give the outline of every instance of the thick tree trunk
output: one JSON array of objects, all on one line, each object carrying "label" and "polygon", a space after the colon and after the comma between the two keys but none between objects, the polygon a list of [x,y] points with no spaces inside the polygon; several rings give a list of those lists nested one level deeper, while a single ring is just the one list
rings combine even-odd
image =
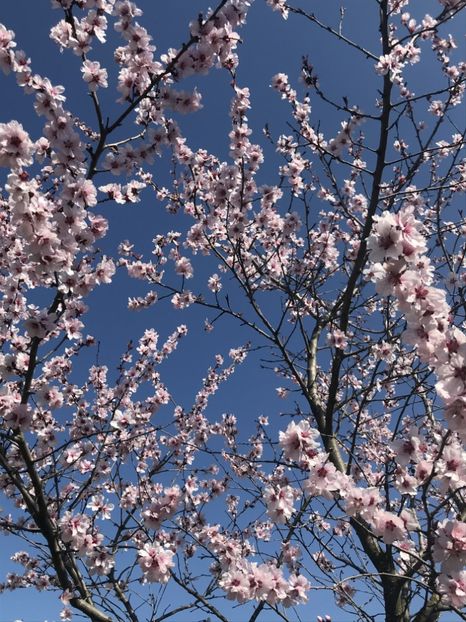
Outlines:
[{"label": "thick tree trunk", "polygon": [[385,622],[409,622],[410,620],[409,605],[402,584],[402,580],[394,577],[385,577],[383,580],[383,584],[385,607]]},{"label": "thick tree trunk", "polygon": [[440,602],[440,598],[438,595],[434,594],[421,610],[415,615],[412,622],[438,622],[440,615],[441,609]]}]

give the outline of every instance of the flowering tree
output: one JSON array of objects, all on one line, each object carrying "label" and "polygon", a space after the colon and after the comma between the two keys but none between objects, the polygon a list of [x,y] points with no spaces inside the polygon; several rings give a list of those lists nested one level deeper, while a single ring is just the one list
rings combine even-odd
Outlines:
[{"label": "flowering tree", "polygon": [[[375,48],[346,34],[348,13],[362,10],[350,2],[335,24],[283,0],[266,0],[278,18],[306,20],[311,28],[326,30],[329,42],[349,48],[373,77],[374,92],[361,103],[331,96],[307,58],[303,57],[300,86],[281,73],[270,76],[271,86],[289,112],[288,133],[274,138],[273,127],[265,126],[262,146],[254,142],[247,118],[251,93],[240,82],[238,43],[252,0],[226,0],[190,21],[187,42],[158,56],[138,6],[128,0],[52,0],[59,18],[49,35],[64,54],[77,55],[95,122],[83,121],[61,88],[37,73],[6,24],[0,27],[0,67],[31,99],[43,126],[42,135],[32,138],[17,119],[0,124],[0,165],[6,171],[1,199],[0,481],[3,496],[0,529],[23,543],[12,557],[24,570],[7,575],[1,589],[31,588],[56,591],[64,604],[63,619],[75,613],[94,622],[193,619],[203,614],[214,620],[300,620],[299,605],[325,602],[326,593],[354,620],[437,622],[446,611],[450,619],[466,619],[466,501],[465,497],[466,377],[464,200],[466,173],[463,97],[466,77],[466,62],[459,57],[453,33],[466,14],[465,0],[435,0],[430,14],[415,0],[374,0],[372,30],[381,36]],[[109,287],[117,270],[147,283],[146,294],[129,299],[128,306],[156,320],[165,303],[179,310],[198,304],[207,311],[206,332],[237,322],[247,345],[230,349],[228,363],[218,354],[191,406],[177,404],[159,369],[187,331],[183,323],[165,340],[149,327],[112,368],[97,361],[85,370],[86,352],[96,348],[94,338],[86,335],[86,298],[99,286]],[[277,395],[293,404],[293,414],[281,428],[258,412],[254,426],[209,410],[209,400],[255,347],[281,380]],[[229,73],[232,87],[230,150],[227,162],[206,150],[192,148],[177,114],[199,109],[201,93],[178,86],[216,68]],[[154,220],[152,255],[146,259],[133,241],[121,240],[118,258],[102,254],[97,245],[111,228],[113,204],[136,203],[152,193],[170,211],[174,229],[165,233]],[[98,95],[113,84],[97,53],[108,36],[115,62],[119,112],[111,117]],[[152,165],[158,157],[172,161],[172,187],[163,187]],[[310,105],[327,109],[335,130],[325,135]],[[269,145],[281,160],[277,170],[265,169],[264,146]]]}]

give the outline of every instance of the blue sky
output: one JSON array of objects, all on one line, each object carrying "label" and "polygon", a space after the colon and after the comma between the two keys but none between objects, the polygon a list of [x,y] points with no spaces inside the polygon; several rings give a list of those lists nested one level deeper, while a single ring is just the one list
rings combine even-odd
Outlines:
[{"label": "blue sky", "polygon": [[[288,107],[269,87],[271,78],[276,72],[287,72],[294,87],[298,85],[301,57],[308,55],[319,76],[321,85],[334,98],[347,96],[351,104],[358,104],[367,112],[374,112],[375,90],[378,80],[373,68],[373,61],[362,61],[360,55],[337,42],[305,20],[291,15],[287,23],[268,8],[263,0],[257,0],[241,33],[244,43],[239,47],[240,63],[237,78],[239,86],[250,86],[252,106],[249,116],[255,140],[264,146],[267,162],[261,173],[262,182],[275,183],[277,158],[262,136],[262,129],[266,121],[275,137],[282,132],[290,132],[285,123],[290,119]],[[194,397],[204,374],[217,352],[226,354],[230,348],[246,342],[251,336],[227,320],[207,336],[202,328],[207,314],[203,308],[192,308],[186,313],[174,313],[167,302],[142,313],[128,313],[126,306],[128,296],[141,295],[148,289],[142,284],[118,274],[112,287],[101,288],[90,298],[87,331],[100,339],[100,359],[110,365],[116,364],[129,339],[137,339],[146,327],[154,327],[164,338],[180,323],[187,323],[190,333],[162,370],[163,377],[176,400],[188,407]],[[79,60],[70,53],[59,54],[57,46],[48,38],[48,30],[60,17],[59,11],[52,11],[47,0],[17,0],[0,2],[0,22],[15,31],[18,47],[31,56],[34,71],[66,87],[67,107],[92,122],[92,110],[79,69]],[[213,400],[210,408],[212,413],[231,412],[244,424],[264,414],[282,426],[281,411],[293,409],[292,403],[285,404],[277,398],[274,389],[277,384],[272,374],[258,366],[259,354],[253,352],[248,363],[239,369]],[[192,148],[204,147],[222,158],[228,158],[229,104],[231,96],[230,78],[226,72],[217,70],[206,77],[189,79],[184,88],[196,85],[202,93],[204,109],[179,120]],[[101,211],[111,222],[111,234],[101,245],[110,255],[124,237],[136,242],[139,248],[149,250],[155,233],[179,228],[180,224],[165,212],[162,205],[151,198],[136,206],[106,205]],[[159,54],[186,41],[188,31],[187,22],[211,4],[202,0],[141,0],[137,3],[145,12],[140,21],[152,33]],[[31,591],[4,593],[0,598],[0,622],[20,618],[28,622],[56,618],[60,609],[55,597]],[[0,75],[1,85],[0,122],[18,119],[36,139],[39,135],[41,123],[32,112],[32,99],[24,96],[16,86],[12,77]],[[377,52],[379,45],[376,25],[376,2],[368,0],[350,0],[344,23],[345,33]],[[312,99],[314,114],[321,119],[321,128],[331,135],[337,134],[342,117],[329,113],[322,103]],[[338,24],[340,2],[333,0],[307,2],[322,20]],[[317,614],[332,613],[334,609],[331,597],[323,599],[314,592],[305,614],[313,620]],[[0,547],[0,569],[9,568],[8,553],[17,549],[10,537]],[[114,119],[117,109],[115,91],[110,87],[100,98]],[[435,12],[439,5],[433,0],[417,0],[412,5],[424,12]],[[94,57],[110,68],[109,52],[96,46]],[[166,162],[157,163],[162,183],[169,185]],[[416,78],[428,82],[428,73]],[[195,622],[201,615],[184,618]]]}]

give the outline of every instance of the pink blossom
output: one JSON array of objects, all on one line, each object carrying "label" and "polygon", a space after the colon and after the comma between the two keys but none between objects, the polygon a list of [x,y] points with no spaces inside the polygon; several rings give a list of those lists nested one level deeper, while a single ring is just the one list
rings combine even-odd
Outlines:
[{"label": "pink blossom", "polygon": [[401,255],[408,261],[412,261],[426,250],[425,237],[420,233],[418,224],[414,217],[412,208],[408,206],[402,209],[396,215],[388,211],[381,216],[375,216],[374,221],[373,232],[368,242],[368,247],[370,251],[371,260],[375,262],[390,259],[397,260]]},{"label": "pink blossom", "polygon": [[34,146],[27,133],[21,124],[16,121],[11,121],[8,123],[0,123],[0,166],[14,169],[24,166],[28,166],[32,164],[32,157]]},{"label": "pink blossom", "polygon": [[233,568],[222,575],[219,585],[224,589],[229,600],[236,600],[241,603],[251,600],[250,582],[246,573],[241,569],[237,569]]},{"label": "pink blossom", "polygon": [[183,292],[174,294],[171,300],[173,305],[175,309],[184,309],[192,305],[195,301],[195,296],[189,291],[185,291]]},{"label": "pink blossom", "polygon": [[13,51],[16,46],[14,39],[14,33],[12,30],[8,30],[3,24],[0,24],[0,67],[4,74],[8,74],[10,71],[13,64],[14,55],[14,51]]},{"label": "pink blossom", "polygon": [[99,517],[103,519],[110,519],[112,510],[114,509],[114,505],[105,501],[103,495],[94,495],[86,506],[94,512],[99,514]]},{"label": "pink blossom", "polygon": [[352,486],[346,491],[345,498],[345,508],[347,513],[351,516],[356,516],[360,515],[367,520],[372,517],[380,501],[380,492],[375,488],[359,488]]},{"label": "pink blossom", "polygon": [[175,268],[176,273],[188,279],[193,277],[193,271],[192,266],[189,260],[185,257],[182,257],[176,261]]},{"label": "pink blossom", "polygon": [[280,487],[277,491],[271,487],[266,488],[264,491],[264,499],[267,506],[267,512],[273,521],[280,523],[284,523],[291,518],[294,510],[293,506],[295,498],[295,492],[291,486]]},{"label": "pink blossom", "polygon": [[280,11],[281,15],[282,15],[283,19],[287,19],[288,17],[289,12],[287,7],[286,6],[286,1],[284,0],[267,0],[267,4],[272,7],[272,10],[276,11]]},{"label": "pink blossom", "polygon": [[408,465],[411,461],[416,462],[419,460],[421,453],[421,439],[417,434],[415,429],[409,433],[403,435],[403,438],[395,440],[392,444],[392,447],[395,453],[395,459],[397,463],[404,466]]},{"label": "pink blossom", "polygon": [[434,543],[433,552],[433,556],[436,561],[442,562],[442,572],[448,573],[460,571],[466,564],[466,523],[458,520],[448,520],[446,519],[439,524],[437,531],[437,536]]},{"label": "pink blossom", "polygon": [[25,431],[29,429],[32,421],[32,414],[29,405],[25,404],[16,403],[6,412],[3,413],[3,420],[7,427],[12,429]]},{"label": "pink blossom", "polygon": [[338,492],[345,487],[345,483],[346,476],[337,470],[333,463],[328,460],[325,454],[312,464],[309,477],[304,486],[307,493],[313,496],[317,496],[321,495],[328,499],[333,498],[334,493]]},{"label": "pink blossom", "polygon": [[458,433],[463,440],[466,440],[466,396],[464,397],[459,397],[450,402],[445,411],[445,417],[447,420],[450,428]]},{"label": "pink blossom", "polygon": [[452,354],[448,363],[442,365],[437,368],[437,373],[439,380],[435,386],[440,395],[447,401],[452,401],[466,393],[466,344],[462,344],[455,353]]},{"label": "pink blossom", "polygon": [[164,548],[157,544],[146,543],[143,548],[138,553],[138,563],[143,573],[144,579],[148,582],[154,582],[165,583],[169,580],[170,574],[170,570],[174,565],[173,557],[174,553],[169,550]]},{"label": "pink blossom", "polygon": [[461,609],[466,605],[466,571],[462,571],[451,576],[451,577],[445,574],[441,574],[438,581],[439,586],[439,590],[443,597],[443,600],[448,604],[450,604],[454,607]]},{"label": "pink blossom", "polygon": [[317,430],[311,428],[307,421],[302,420],[297,425],[293,420],[288,426],[285,432],[279,431],[279,438],[280,444],[287,459],[299,462],[308,458],[314,458],[317,454],[318,444],[316,441],[318,434]]},{"label": "pink blossom", "polygon": [[336,328],[329,333],[327,338],[329,345],[333,346],[339,349],[343,350],[347,347],[348,343],[348,336],[342,331]]},{"label": "pink blossom", "polygon": [[217,293],[221,290],[222,286],[222,284],[220,278],[218,274],[213,274],[208,280],[208,286],[211,291],[215,293]]},{"label": "pink blossom", "polygon": [[95,551],[90,553],[87,557],[86,563],[89,569],[91,574],[96,574],[100,576],[104,576],[109,574],[113,568],[115,564],[113,557],[105,550],[101,550],[99,551]]},{"label": "pink blossom", "polygon": [[142,515],[146,526],[151,529],[159,529],[163,522],[173,516],[177,510],[181,497],[181,492],[178,486],[174,486],[163,490],[164,494],[158,498],[153,500],[148,508],[142,512]]},{"label": "pink blossom", "polygon": [[116,270],[113,260],[108,258],[104,256],[97,266],[95,276],[97,283],[104,283],[106,284],[111,283],[113,275],[115,274]]},{"label": "pink blossom", "polygon": [[396,541],[404,538],[406,534],[406,528],[403,519],[391,512],[383,510],[376,510],[374,514],[373,523],[373,528],[376,535],[381,537],[386,544],[392,544]]}]

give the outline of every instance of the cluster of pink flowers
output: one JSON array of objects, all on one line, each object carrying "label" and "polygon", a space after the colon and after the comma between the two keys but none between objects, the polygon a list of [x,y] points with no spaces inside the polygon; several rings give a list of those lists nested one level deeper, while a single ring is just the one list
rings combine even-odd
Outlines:
[{"label": "cluster of pink flowers", "polygon": [[420,358],[434,369],[439,379],[436,385],[437,391],[446,403],[446,418],[454,431],[462,433],[460,422],[466,415],[461,415],[466,396],[466,384],[464,356],[466,347],[466,336],[457,328],[450,323],[450,309],[446,300],[446,291],[434,286],[433,268],[429,259],[425,256],[426,246],[419,224],[414,217],[412,208],[406,207],[396,214],[386,213],[382,216],[376,217],[373,232],[368,243],[371,261],[367,274],[376,285],[377,291],[383,295],[394,295],[408,322],[408,327],[404,334],[405,339],[416,347],[416,352]]},{"label": "cluster of pink flowers", "polygon": [[[300,463],[309,472],[303,488],[309,496],[327,499],[341,499],[347,515],[364,519],[371,527],[374,534],[382,539],[387,544],[406,542],[407,532],[419,526],[408,511],[404,510],[399,514],[381,509],[382,499],[377,489],[363,488],[356,486],[352,477],[338,470],[330,460],[328,454],[320,450],[319,446],[314,440],[318,432],[311,430],[308,422],[302,420],[299,424],[291,423],[285,432],[280,432],[280,443],[287,458]],[[269,514],[280,523],[292,516],[294,492],[289,485],[277,491],[266,489],[265,498]]]},{"label": "cluster of pink flowers", "polygon": [[334,347],[343,350],[347,348],[348,342],[348,335],[339,329],[335,328],[328,335],[328,341],[329,345],[334,346]]},{"label": "cluster of pink flowers", "polygon": [[[98,7],[93,3],[81,3],[80,8],[88,12],[80,19],[74,15],[72,20],[61,19],[51,30],[51,38],[59,45],[61,50],[68,48],[72,50],[75,55],[82,56],[86,54],[92,49],[93,39],[97,39],[101,44],[106,41],[106,33],[108,25],[107,18],[105,14],[110,15],[120,7],[132,4],[125,1],[106,0],[98,1]],[[71,7],[69,2],[67,7],[63,2],[56,3],[52,2],[56,8],[66,9]]]},{"label": "cluster of pink flowers", "polygon": [[292,574],[286,579],[281,569],[273,564],[259,564],[255,562],[237,561],[220,577],[219,585],[225,590],[228,599],[243,603],[254,599],[275,605],[280,603],[287,607],[306,602],[307,598],[307,593],[310,588],[309,581],[302,575]]},{"label": "cluster of pink flowers", "polygon": [[108,85],[107,79],[108,77],[106,69],[100,67],[100,63],[96,61],[85,60],[81,69],[83,76],[83,80],[88,84],[90,92],[96,91],[98,87],[106,88]]},{"label": "cluster of pink flowers", "polygon": [[[402,483],[410,482],[413,494],[427,477],[435,477],[444,491],[456,492],[466,484],[466,454],[459,441],[465,439],[466,403],[466,335],[451,323],[451,311],[446,299],[446,291],[435,286],[433,265],[426,255],[426,243],[419,222],[415,219],[412,207],[406,206],[395,214],[387,212],[374,218],[374,224],[368,244],[371,262],[367,274],[375,284],[380,294],[394,296],[408,323],[404,338],[415,347],[418,357],[436,372],[438,379],[436,390],[445,402],[445,418],[449,427],[455,434],[446,436],[441,455],[430,454],[429,444],[423,441],[416,430],[407,431],[403,439],[395,442],[396,460],[401,465],[416,464],[414,477],[405,473]],[[466,522],[446,520],[438,526],[434,547],[434,560],[442,562],[439,584],[451,602],[466,604],[466,592],[462,592],[465,543]],[[394,535],[398,527],[395,522],[393,528]],[[437,465],[434,472],[434,460]]]},{"label": "cluster of pink flowers", "polygon": [[174,558],[174,552],[157,544],[146,543],[142,549],[138,553],[138,562],[143,574],[144,579],[148,582],[166,583],[170,577],[170,570],[174,565],[173,556]]},{"label": "cluster of pink flowers", "polygon": [[284,19],[287,19],[289,14],[289,10],[286,4],[286,0],[267,0],[267,4],[271,7],[273,11],[279,11]]},{"label": "cluster of pink flowers", "polygon": [[62,541],[68,545],[81,556],[85,556],[86,560],[86,564],[91,574],[106,575],[111,571],[115,563],[113,556],[102,545],[104,539],[103,535],[99,533],[91,525],[90,517],[84,514],[73,514],[67,510],[59,522]]},{"label": "cluster of pink flowers", "polygon": [[162,495],[155,500],[153,500],[148,508],[142,512],[144,523],[149,529],[159,529],[162,523],[163,522],[173,516],[177,509],[180,501],[181,493],[179,486],[172,486],[174,487],[165,488]]},{"label": "cluster of pink flowers", "polygon": [[288,426],[286,431],[279,431],[279,441],[285,456],[288,460],[292,460],[299,463],[304,462],[315,457],[319,448],[318,437],[318,431],[310,426],[309,422],[303,420],[296,424],[293,420]]},{"label": "cluster of pink flowers", "polygon": [[271,487],[265,488],[263,495],[264,500],[267,506],[267,512],[272,520],[277,523],[286,523],[292,516],[294,509],[293,505],[299,493],[290,486],[284,486],[277,490]]},{"label": "cluster of pink flowers", "polygon": [[420,49],[416,46],[414,42],[410,41],[405,45],[396,45],[390,53],[380,57],[379,61],[376,65],[376,70],[379,75],[384,75],[389,74],[391,81],[401,83],[402,79],[401,75],[404,68],[408,63],[412,65],[420,61]]},{"label": "cluster of pink flowers", "polygon": [[[307,602],[311,576],[327,581],[342,608],[355,598],[357,581],[343,577],[342,564],[353,566],[357,555],[393,561],[395,571],[413,577],[414,590],[434,591],[434,580],[446,603],[459,608],[466,604],[466,523],[451,511],[466,486],[466,335],[455,325],[447,295],[466,276],[451,274],[446,291],[439,287],[425,234],[433,220],[416,186],[405,187],[404,167],[412,155],[402,133],[403,117],[387,131],[396,154],[394,181],[376,187],[384,206],[401,190],[408,197],[401,209],[375,216],[367,245],[370,265],[365,275],[374,282],[380,298],[366,296],[358,266],[364,259],[366,221],[374,204],[367,186],[377,152],[358,129],[363,120],[381,122],[385,116],[366,114],[343,99],[332,106],[344,116],[327,139],[311,121],[311,96],[299,98],[286,73],[274,74],[270,85],[291,109],[293,129],[274,140],[268,126],[264,130],[280,161],[275,182],[260,185],[265,149],[255,142],[248,118],[252,93],[236,83],[238,36],[252,0],[226,0],[191,22],[186,44],[158,56],[151,36],[141,22],[142,11],[131,0],[52,0],[66,15],[50,32],[54,43],[80,58],[82,77],[96,113],[96,131],[65,109],[64,88],[32,72],[30,61],[16,46],[13,32],[0,25],[0,65],[33,100],[36,113],[43,118],[43,135],[34,141],[19,122],[0,123],[0,167],[8,168],[0,220],[0,347],[0,421],[5,439],[0,486],[14,511],[0,515],[0,528],[31,538],[31,524],[77,565],[70,573],[73,591],[47,568],[43,544],[40,559],[21,552],[12,559],[24,566],[24,576],[12,572],[0,589],[62,587],[66,606],[88,585],[114,592],[122,604],[135,581],[166,584],[173,575],[205,610],[222,589],[229,600],[277,609]],[[230,412],[213,417],[212,398],[248,355],[250,345],[229,349],[227,364],[219,354],[203,378],[190,408],[183,407],[164,383],[159,368],[188,332],[182,324],[163,342],[152,328],[123,352],[115,372],[99,362],[99,356],[81,381],[73,361],[95,340],[85,332],[86,295],[112,281],[118,267],[153,286],[148,293],[128,299],[128,308],[139,311],[168,296],[176,310],[203,303],[218,315],[205,323],[208,331],[222,315],[242,322],[277,348],[278,397],[298,396],[293,421],[275,438],[262,414],[243,441],[241,421]],[[428,99],[429,110],[440,119],[463,99],[466,64],[450,61],[455,39],[439,35],[439,23],[428,14],[419,22],[404,9],[409,0],[390,0],[389,52],[379,58],[375,71],[398,85],[404,102],[411,97],[403,78],[405,68],[420,61],[420,43],[430,41],[448,84],[448,98]],[[180,80],[216,67],[227,69],[232,89],[228,156],[224,161],[202,149],[192,150],[173,116],[201,109],[203,99],[197,89],[177,88]],[[108,221],[94,210],[115,203],[136,210],[143,193],[153,192],[171,215],[183,210],[187,230],[154,235],[150,261],[138,254],[130,240],[120,243],[117,263],[95,244],[108,233]],[[448,141],[438,140],[424,155],[433,179],[457,192],[466,189],[466,164],[455,158],[464,138],[457,129]],[[409,386],[425,368],[435,371],[437,393],[445,403],[445,426],[433,416],[406,415],[411,398],[400,399],[398,387]],[[99,105],[98,89],[107,88],[111,72],[89,57],[94,45],[105,41],[112,22],[121,45],[114,50],[120,115],[112,124]],[[172,191],[159,187],[146,169],[171,149],[175,181]],[[307,91],[326,100],[312,65],[303,58],[301,75]],[[110,142],[110,136],[132,113],[138,133]],[[379,343],[364,322],[383,307],[384,328]],[[227,275],[232,276],[252,308],[246,311],[229,296]],[[284,0],[266,0],[269,7],[287,17],[290,10]],[[442,181],[437,162],[453,156],[452,171]],[[430,410],[435,402],[416,386],[412,393]],[[210,255],[209,271],[197,270],[195,255]],[[267,302],[279,303],[281,317],[269,321]],[[447,15],[465,0],[440,0]],[[220,504],[228,517],[223,526],[215,524]],[[191,574],[189,560],[196,555],[200,579]],[[47,520],[40,522],[30,509],[38,503]],[[199,277],[205,279],[208,299],[197,291]],[[210,571],[213,589],[203,592],[202,583]],[[354,277],[358,280],[341,296],[343,281]],[[47,306],[42,300],[41,289],[54,292]],[[128,562],[120,574],[112,571],[125,556]],[[402,333],[396,312],[403,313],[407,327]],[[373,585],[384,582],[387,572],[380,573]],[[427,214],[425,229],[415,216]],[[401,413],[394,432],[392,413]],[[398,17],[404,33],[396,40]],[[346,166],[341,177],[332,171]]]},{"label": "cluster of pink flowers", "polygon": [[346,494],[345,489],[350,485],[351,481],[345,474],[338,471],[331,461],[330,463],[328,454],[321,453],[309,463],[309,477],[305,483],[304,487],[307,493],[312,496],[321,496],[328,499],[332,499],[338,494]]},{"label": "cluster of pink flowers", "polygon": [[454,606],[460,608],[466,606],[466,572],[464,569],[466,565],[466,523],[456,520],[443,520],[438,527],[438,535],[436,539],[433,551],[433,555],[435,560],[441,563],[441,574],[439,580],[439,591],[444,594],[444,598]]},{"label": "cluster of pink flowers", "polygon": [[[402,72],[408,64],[413,65],[420,61],[421,48],[419,43],[426,40],[432,41],[432,48],[435,52],[444,72],[455,87],[449,93],[449,105],[456,105],[462,101],[465,90],[463,77],[465,70],[464,61],[454,64],[450,56],[450,51],[457,47],[454,39],[451,34],[446,38],[440,37],[438,33],[438,21],[427,13],[419,24],[406,10],[401,16],[401,24],[408,30],[409,36],[397,39],[396,35],[397,27],[393,22],[390,37],[390,52],[379,57],[379,60],[375,66],[376,72],[380,75],[389,75],[391,81],[399,86],[401,96],[408,97],[414,95],[409,89]],[[433,115],[442,116],[446,102],[439,98],[430,102],[428,109]],[[447,10],[456,10],[465,4],[462,0],[440,0]],[[401,7],[399,3],[397,13],[401,13]]]},{"label": "cluster of pink flowers", "polygon": [[24,130],[21,124],[16,121],[12,121],[8,124],[0,123],[0,166],[14,169],[31,165],[33,161],[32,156],[34,150],[34,146],[28,135]]},{"label": "cluster of pink flowers", "polygon": [[30,407],[25,404],[21,404],[21,398],[20,394],[7,384],[2,389],[0,396],[0,417],[2,417],[4,423],[8,428],[26,430],[30,427],[32,419],[32,415]]}]

